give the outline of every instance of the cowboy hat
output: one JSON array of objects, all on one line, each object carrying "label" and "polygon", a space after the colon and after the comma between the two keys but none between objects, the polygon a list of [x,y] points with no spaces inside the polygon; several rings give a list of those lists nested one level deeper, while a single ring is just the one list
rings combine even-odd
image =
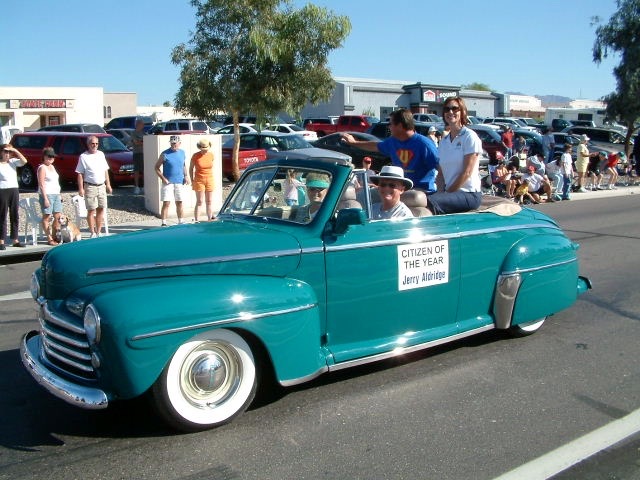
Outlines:
[{"label": "cowboy hat", "polygon": [[404,177],[404,171],[401,167],[388,165],[387,166],[383,166],[379,174],[369,176],[370,181],[377,186],[380,179],[393,179],[402,181],[402,182],[407,190],[412,188],[413,184],[412,180]]}]

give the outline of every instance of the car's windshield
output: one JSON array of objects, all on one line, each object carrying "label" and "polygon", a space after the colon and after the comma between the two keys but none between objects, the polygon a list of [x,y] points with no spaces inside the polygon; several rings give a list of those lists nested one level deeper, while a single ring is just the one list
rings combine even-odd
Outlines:
[{"label": "car's windshield", "polygon": [[104,137],[99,137],[99,149],[105,153],[110,153],[123,151],[127,151],[126,147],[121,141],[116,138],[112,136],[106,136]]},{"label": "car's windshield", "polygon": [[280,166],[257,169],[244,176],[241,182],[233,191],[225,203],[219,215],[242,215],[251,217],[272,218],[303,224],[310,223],[323,204],[324,198],[331,185],[332,177],[329,172],[317,169],[301,168],[292,169]]},{"label": "car's windshield", "polygon": [[287,151],[299,149],[312,148],[312,145],[310,144],[300,136],[296,134],[288,134],[290,135],[274,136],[269,135],[265,137],[263,142],[266,149],[274,148],[280,151]]}]

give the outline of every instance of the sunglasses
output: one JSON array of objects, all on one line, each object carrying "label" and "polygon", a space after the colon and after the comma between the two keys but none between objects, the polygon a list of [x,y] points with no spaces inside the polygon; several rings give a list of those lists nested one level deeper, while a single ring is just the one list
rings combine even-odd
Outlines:
[{"label": "sunglasses", "polygon": [[325,190],[325,188],[319,187],[308,187],[308,190],[311,191],[320,191]]},{"label": "sunglasses", "polygon": [[379,182],[379,187],[384,188],[386,187],[395,189],[400,188],[400,185],[395,182]]},{"label": "sunglasses", "polygon": [[456,113],[460,111],[460,107],[458,106],[445,106],[443,110],[444,113],[449,112]]},{"label": "sunglasses", "polygon": [[91,143],[88,145],[95,146],[100,145],[97,143]]}]

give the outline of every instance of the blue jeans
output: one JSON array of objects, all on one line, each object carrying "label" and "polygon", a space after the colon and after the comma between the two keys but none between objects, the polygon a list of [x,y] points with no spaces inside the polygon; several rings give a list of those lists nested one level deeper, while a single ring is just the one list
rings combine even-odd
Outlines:
[{"label": "blue jeans", "polygon": [[428,206],[435,215],[443,214],[464,212],[477,209],[480,205],[482,198],[482,192],[468,192],[459,190],[455,192],[436,192],[428,197]]},{"label": "blue jeans", "polygon": [[563,181],[562,198],[567,200],[570,198],[570,194],[572,181],[572,177],[569,175],[564,175],[563,177]]}]

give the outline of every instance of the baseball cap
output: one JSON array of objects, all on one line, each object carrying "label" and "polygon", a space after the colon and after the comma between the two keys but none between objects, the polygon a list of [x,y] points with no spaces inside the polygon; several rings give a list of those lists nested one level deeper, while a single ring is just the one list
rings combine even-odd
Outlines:
[{"label": "baseball cap", "polygon": [[169,141],[171,143],[180,143],[180,136],[175,135],[171,135]]}]

